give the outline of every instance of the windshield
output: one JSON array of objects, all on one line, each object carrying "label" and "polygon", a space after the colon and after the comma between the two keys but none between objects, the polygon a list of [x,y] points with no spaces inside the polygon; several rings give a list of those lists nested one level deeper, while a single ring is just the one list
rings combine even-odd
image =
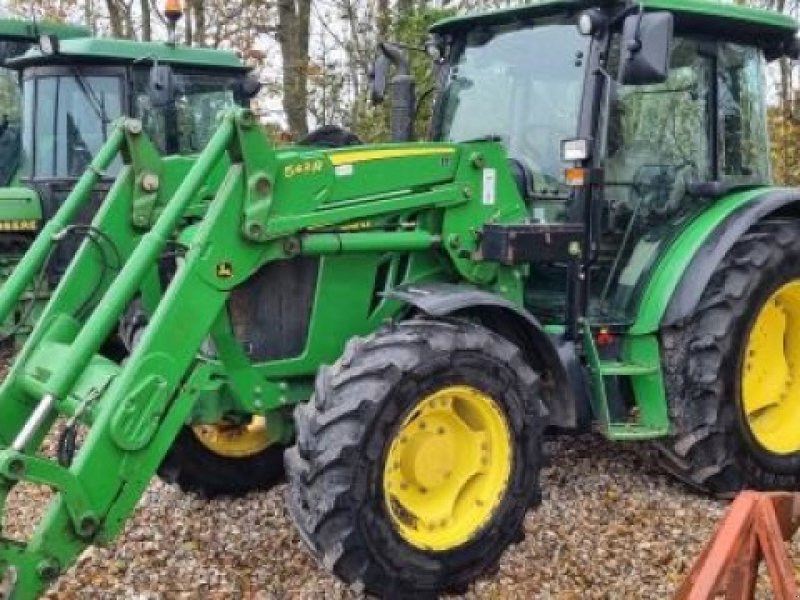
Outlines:
[{"label": "windshield", "polygon": [[503,142],[510,157],[519,161],[536,176],[562,182],[564,165],[560,162],[560,141],[576,136],[583,84],[583,66],[590,38],[579,34],[574,24],[560,20],[542,21],[534,27],[509,26],[471,31],[456,45],[449,80],[443,93],[439,109],[439,140],[456,142],[496,138]]},{"label": "windshield", "polygon": [[[56,74],[31,77],[25,80],[23,91],[26,115],[24,122],[24,152],[26,173],[34,178],[71,178],[80,176],[105,141],[112,122],[122,114],[122,77],[115,75],[83,75],[73,71]],[[111,175],[116,167],[110,170]]]},{"label": "windshield", "polygon": [[216,115],[221,111],[238,105],[235,91],[238,83],[243,75],[210,73],[206,71],[175,71],[175,85],[177,92],[174,104],[164,107],[154,107],[148,94],[149,72],[144,70],[135,73],[135,114],[142,119],[145,130],[161,151],[170,154],[188,154],[201,152],[216,129]]}]

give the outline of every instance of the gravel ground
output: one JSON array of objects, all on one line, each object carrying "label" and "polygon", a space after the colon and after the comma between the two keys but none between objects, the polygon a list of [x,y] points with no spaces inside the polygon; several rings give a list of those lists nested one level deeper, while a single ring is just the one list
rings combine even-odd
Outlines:
[{"label": "gravel ground", "polygon": [[[525,523],[526,539],[506,552],[497,572],[476,583],[465,597],[470,599],[531,598],[574,600],[589,598],[668,598],[722,515],[724,504],[698,495],[660,473],[645,446],[612,444],[593,434],[576,438],[561,438],[547,442],[549,465],[543,470],[543,501],[540,509],[530,512]],[[157,481],[153,482],[124,534],[111,547],[90,549],[54,587],[48,598],[137,598],[244,598],[255,599],[314,598],[353,598],[358,597],[335,579],[317,567],[301,545],[283,506],[284,487],[238,500],[204,501]],[[12,530],[29,521],[34,511],[32,499],[44,493],[37,489],[20,491],[10,509],[7,523]]]}]

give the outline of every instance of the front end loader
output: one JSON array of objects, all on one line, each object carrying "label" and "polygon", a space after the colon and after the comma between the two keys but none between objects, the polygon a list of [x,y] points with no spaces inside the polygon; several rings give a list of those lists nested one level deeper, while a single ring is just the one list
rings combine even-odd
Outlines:
[{"label": "front end loader", "polygon": [[[193,158],[164,156],[138,119],[119,119],[83,175],[0,290],[0,321],[7,319],[27,287],[39,276],[64,229],[84,210],[103,175],[119,160],[119,170],[90,224],[95,235],[78,249],[0,388],[0,500],[21,482],[47,486],[57,492],[30,539],[0,539],[0,563],[11,598],[36,597],[90,544],[110,542],[119,533],[154,474],[200,491],[238,492],[275,483],[275,458],[285,451],[289,510],[304,542],[324,566],[353,586],[386,596],[429,596],[463,588],[494,564],[508,545],[520,539],[525,512],[538,504],[542,432],[548,424],[563,431],[595,428],[611,439],[656,443],[665,466],[680,479],[710,494],[727,495],[743,487],[795,489],[800,481],[800,449],[797,316],[800,312],[800,192],[771,186],[762,81],[765,61],[797,54],[795,21],[769,12],[690,0],[650,0],[642,4],[552,2],[453,19],[434,25],[428,51],[440,73],[430,141],[333,148],[275,147],[246,109],[225,112],[203,151]],[[404,73],[392,80],[397,138],[412,137],[413,86]],[[130,354],[122,360],[103,350],[104,341],[122,324]],[[213,463],[188,451],[188,438],[225,452]],[[403,64],[398,52],[384,46],[387,64]],[[144,204],[149,219],[135,218]]]}]

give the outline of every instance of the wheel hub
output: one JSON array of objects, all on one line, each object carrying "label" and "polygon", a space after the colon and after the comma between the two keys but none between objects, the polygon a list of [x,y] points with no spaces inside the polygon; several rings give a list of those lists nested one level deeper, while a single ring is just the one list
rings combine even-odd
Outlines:
[{"label": "wheel hub", "polygon": [[447,550],[469,541],[491,518],[507,487],[512,465],[511,434],[505,417],[492,398],[470,386],[448,386],[424,398],[403,422],[389,448],[384,473],[383,488],[389,515],[399,534],[412,545],[429,550]]},{"label": "wheel hub", "polygon": [[742,365],[741,388],[743,410],[748,427],[756,441],[768,451],[778,454],[788,454],[800,451],[800,281],[793,281],[784,285],[774,292],[764,304],[756,317],[749,334]]},{"label": "wheel hub", "polygon": [[271,443],[268,433],[266,417],[255,415],[248,423],[236,424],[224,421],[212,424],[201,424],[192,426],[192,430],[195,436],[206,448],[219,455],[231,458],[241,458],[255,455],[266,449]]}]

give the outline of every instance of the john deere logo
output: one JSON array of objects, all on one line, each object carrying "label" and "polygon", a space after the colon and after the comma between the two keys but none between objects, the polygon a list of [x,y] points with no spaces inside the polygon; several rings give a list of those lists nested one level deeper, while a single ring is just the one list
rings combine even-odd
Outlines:
[{"label": "john deere logo", "polygon": [[225,279],[229,278],[233,276],[233,268],[231,263],[226,261],[216,264],[216,273],[217,277]]}]

